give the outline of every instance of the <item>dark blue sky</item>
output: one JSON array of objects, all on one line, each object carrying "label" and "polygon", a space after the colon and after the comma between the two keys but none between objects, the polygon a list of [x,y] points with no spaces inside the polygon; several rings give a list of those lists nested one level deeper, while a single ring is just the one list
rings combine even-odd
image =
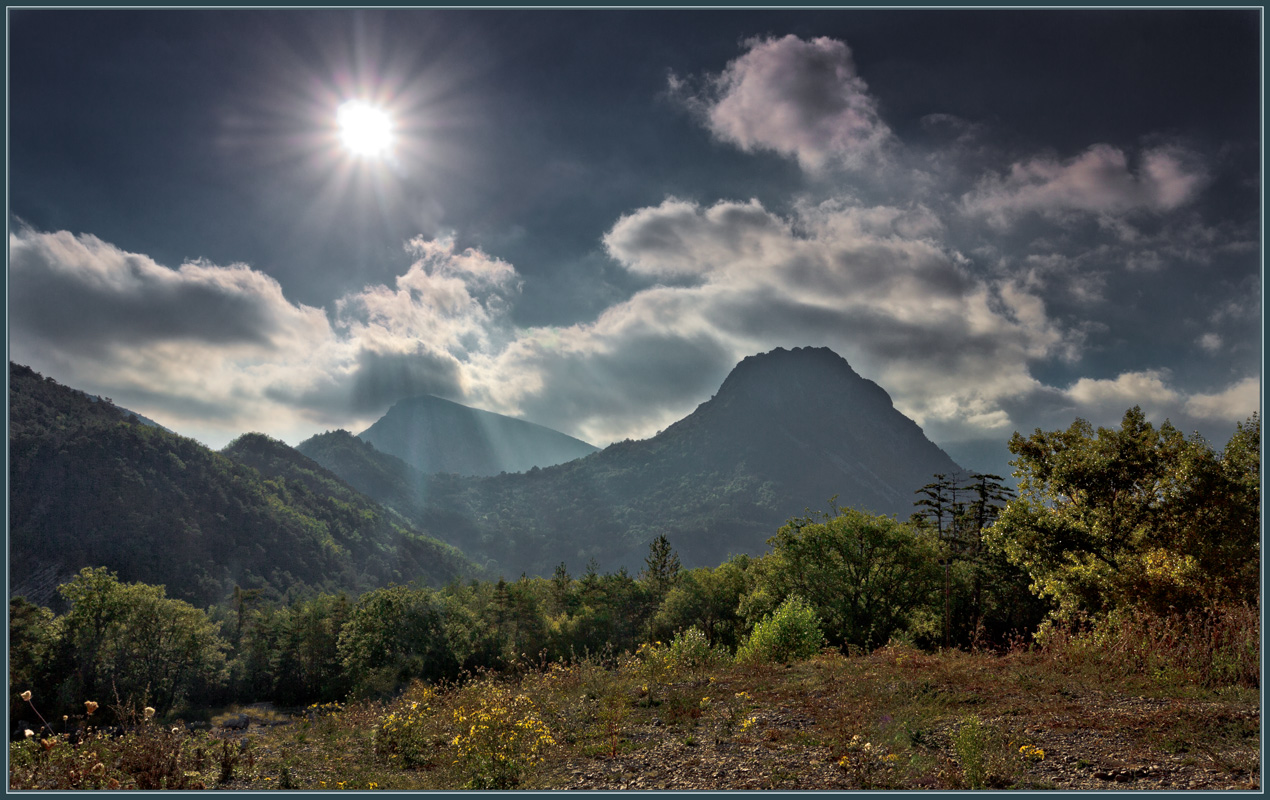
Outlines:
[{"label": "dark blue sky", "polygon": [[[703,402],[739,357],[777,346],[830,345],[951,450],[1083,416],[1111,423],[1132,403],[1219,438],[1257,406],[1260,365],[1260,11],[992,11],[398,10],[366,11],[11,10],[10,15],[11,356],[218,445],[246,426],[289,438],[370,421],[400,396],[426,391],[535,420],[597,442],[651,433]],[[354,97],[378,102],[394,119],[397,141],[390,159],[356,159],[336,144],[335,107]]]}]

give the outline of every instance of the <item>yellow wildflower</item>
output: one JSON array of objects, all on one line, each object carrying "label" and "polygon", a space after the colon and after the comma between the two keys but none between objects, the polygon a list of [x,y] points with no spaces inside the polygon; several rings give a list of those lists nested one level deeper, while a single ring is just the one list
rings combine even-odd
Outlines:
[{"label": "yellow wildflower", "polygon": [[1019,752],[1023,759],[1029,761],[1040,761],[1044,759],[1044,750],[1036,746],[1024,744],[1019,748]]}]

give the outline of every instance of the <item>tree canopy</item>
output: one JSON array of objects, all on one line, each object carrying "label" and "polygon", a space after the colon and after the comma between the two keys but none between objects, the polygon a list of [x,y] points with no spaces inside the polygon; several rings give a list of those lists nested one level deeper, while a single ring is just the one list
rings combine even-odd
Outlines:
[{"label": "tree canopy", "polygon": [[1055,617],[1068,618],[1132,606],[1160,612],[1246,601],[1256,596],[1259,584],[1259,416],[1240,424],[1223,452],[1214,451],[1200,435],[1186,436],[1167,421],[1155,428],[1137,406],[1126,412],[1118,429],[1097,428],[1080,418],[1065,430],[1015,434],[1010,443],[1021,496],[1009,502],[985,537],[989,546],[1029,573],[1034,591],[1056,605]]}]

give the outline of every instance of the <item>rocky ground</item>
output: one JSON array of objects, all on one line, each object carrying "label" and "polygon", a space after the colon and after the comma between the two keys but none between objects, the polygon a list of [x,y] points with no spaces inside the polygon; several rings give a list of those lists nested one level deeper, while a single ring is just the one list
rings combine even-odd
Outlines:
[{"label": "rocky ground", "polygon": [[[1260,726],[1258,709],[1231,709],[1218,704],[1199,704],[1128,697],[1090,697],[1074,699],[1062,712],[1010,718],[1046,756],[1024,767],[1015,788],[1070,790],[1259,790],[1259,768],[1249,747],[1239,752],[1192,752],[1179,742],[1180,752],[1171,752],[1147,741],[1147,734],[1182,718],[1201,719],[1254,731]],[[829,747],[800,745],[800,734],[814,733],[816,720],[780,709],[759,713],[757,727],[765,732],[752,742],[716,741],[706,736],[688,743],[651,725],[631,732],[631,738],[642,746],[615,759],[573,758],[554,766],[535,783],[562,789],[593,790],[849,790],[862,788],[854,776],[837,764]],[[908,784],[905,788],[943,788],[933,780],[927,786]]]},{"label": "rocky ground", "polygon": [[[525,775],[520,789],[632,791],[736,790],[985,789],[1064,790],[1260,790],[1260,693],[1250,687],[1217,691],[1066,674],[1017,659],[880,653],[864,658],[823,658],[786,668],[726,669],[662,685],[650,696],[636,682],[616,725],[601,724],[597,702],[580,687],[571,703],[578,726],[554,728],[559,744]],[[451,762],[442,758],[435,769],[394,770],[374,758],[371,734],[380,713],[366,708],[355,721],[352,707],[326,740],[303,727],[303,718],[261,717],[244,730],[219,729],[215,734],[249,741],[257,762],[222,789],[278,788],[281,764],[288,764],[297,788],[440,788],[461,785],[461,777],[443,775]],[[964,750],[964,730],[970,720],[984,731],[977,754]]]}]

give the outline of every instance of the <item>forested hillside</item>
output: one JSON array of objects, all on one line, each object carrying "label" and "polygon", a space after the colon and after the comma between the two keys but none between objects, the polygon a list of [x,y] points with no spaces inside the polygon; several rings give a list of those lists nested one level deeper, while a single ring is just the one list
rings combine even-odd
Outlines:
[{"label": "forested hillside", "polygon": [[313,436],[297,445],[295,449],[377,502],[390,506],[406,516],[417,519],[422,517],[426,476],[395,456],[379,451],[371,444],[344,430],[336,430]]},{"label": "forested hillside", "polygon": [[[43,605],[55,601],[54,587],[84,566],[108,566],[126,580],[165,585],[170,596],[203,605],[226,598],[236,585],[262,588],[277,598],[305,590],[363,590],[392,581],[441,583],[472,569],[459,553],[427,537],[313,465],[308,471],[294,467],[268,475],[189,439],[135,421],[108,402],[93,400],[19,365],[10,364],[10,564],[13,591]],[[230,451],[246,458],[254,439]]]}]

